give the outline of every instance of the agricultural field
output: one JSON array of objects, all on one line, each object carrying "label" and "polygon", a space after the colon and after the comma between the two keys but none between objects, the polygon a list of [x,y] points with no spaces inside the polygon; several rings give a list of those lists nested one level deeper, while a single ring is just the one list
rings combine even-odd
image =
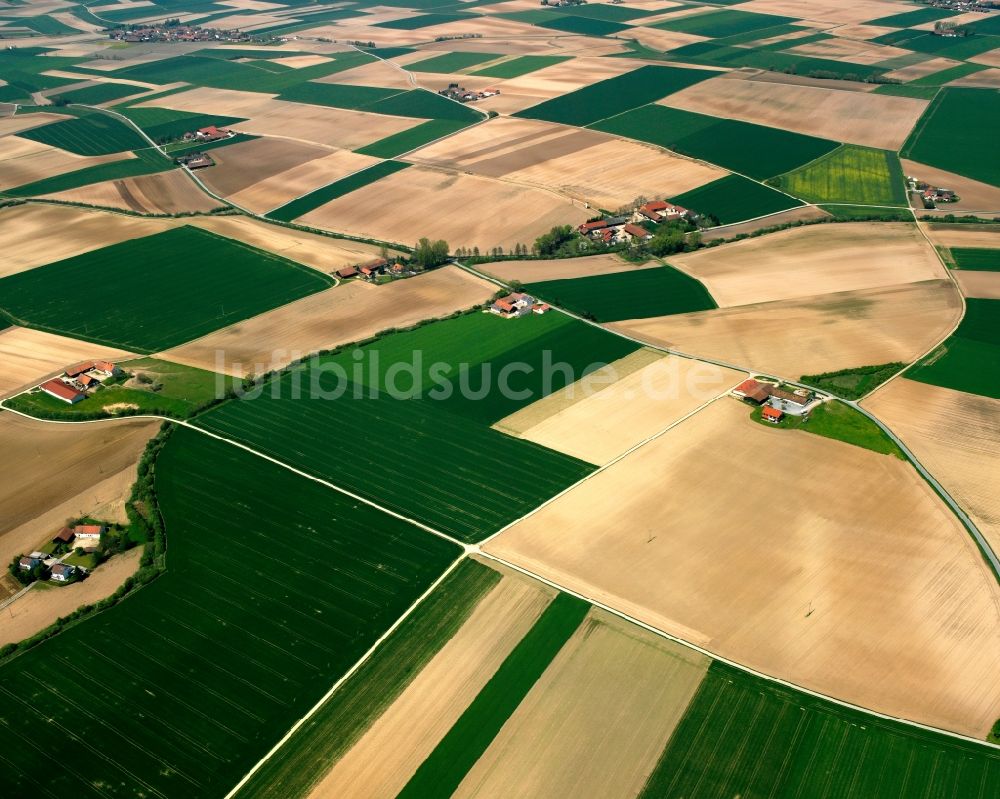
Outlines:
[{"label": "agricultural field", "polygon": [[[30,766],[32,747],[6,745],[5,791],[16,794],[68,783],[79,796],[101,795],[92,782],[112,773],[130,792],[155,790],[165,795],[181,790],[209,796],[224,792],[325,690],[438,577],[459,552],[455,546],[234,447],[189,430],[175,430],[158,457],[155,484],[158,506],[171,536],[171,569],[126,601],[1,666],[8,698],[32,696],[30,704],[20,702],[19,740],[45,747],[53,734],[47,714],[69,702],[80,711],[72,726],[61,725],[58,734],[75,742],[77,755],[64,754],[64,769],[40,772]],[[282,550],[311,551],[319,563],[338,563],[337,569],[309,569],[305,563],[274,572],[274,547],[280,539]],[[229,547],[235,534],[243,539],[221,571],[218,552]],[[237,491],[245,500],[225,508],[213,499]],[[236,560],[243,576],[255,575],[252,588],[231,577]],[[191,663],[197,663],[198,679],[184,675]],[[199,768],[210,750],[213,769]],[[252,636],[245,624],[249,613],[254,617]],[[105,754],[96,759],[87,746],[96,747]]]},{"label": "agricultural field", "polygon": [[[725,396],[487,542],[486,552],[630,614],[635,618],[772,676],[779,673],[795,684],[880,711],[983,737],[1000,711],[1000,692],[983,693],[980,682],[995,657],[981,648],[996,649],[998,585],[969,535],[907,461],[803,431],[774,430],[751,420],[748,406]],[[748,481],[744,467],[748,460],[780,464],[786,479]],[[714,502],[724,481],[732,484],[724,506]],[[808,496],[808,503],[788,503],[788,496]],[[889,613],[883,600],[896,596]]]},{"label": "agricultural field", "polygon": [[530,283],[525,288],[531,294],[590,319],[602,322],[616,321],[627,318],[649,317],[709,310],[718,307],[711,295],[699,281],[678,270],[668,266],[607,275]]},{"label": "agricultural field", "polygon": [[1000,186],[1000,167],[991,159],[981,157],[984,147],[988,146],[984,138],[985,132],[1000,123],[1000,93],[988,90],[955,88],[945,88],[940,91],[928,107],[900,151],[901,157],[924,163],[995,186]]},{"label": "agricultural field", "polygon": [[907,202],[904,179],[896,153],[846,145],[793,172],[778,177],[769,182],[793,195],[812,203],[851,203],[880,206],[905,206]]},{"label": "agricultural field", "polygon": [[[113,245],[0,279],[0,311],[8,318],[42,330],[79,337],[92,342],[144,352],[162,350],[328,287],[332,282],[329,277],[295,263],[220,236],[185,225],[142,239]],[[96,281],[115,286],[120,300],[96,315],[76,300]],[[53,296],[50,286],[59,284],[63,293]]]},{"label": "agricultural field", "polygon": [[716,301],[723,308],[844,292],[887,287],[943,278],[947,276],[933,249],[914,224],[860,223],[852,224],[828,224],[805,226],[698,251],[670,256],[669,263],[703,283]]},{"label": "agricultural field", "polygon": [[[895,0],[393,0],[102,0],[79,5],[37,0],[0,9],[0,593],[0,796],[279,799],[575,798],[620,799],[991,799],[1000,794],[1000,493],[1000,180],[992,135],[1000,125],[1000,11]],[[818,392],[808,415],[775,418],[739,389],[751,377]],[[38,385],[86,359],[112,360],[122,371],[64,403]],[[95,571],[60,585],[54,562],[12,560],[38,549]],[[114,524],[105,536],[62,543],[57,531],[80,524]],[[955,192],[931,209],[926,188]]]},{"label": "agricultural field", "polygon": [[1000,300],[968,298],[966,302],[966,313],[958,327],[951,336],[925,358],[908,370],[907,376],[912,379],[973,394],[1000,399],[1000,372],[998,368],[1000,360]]}]

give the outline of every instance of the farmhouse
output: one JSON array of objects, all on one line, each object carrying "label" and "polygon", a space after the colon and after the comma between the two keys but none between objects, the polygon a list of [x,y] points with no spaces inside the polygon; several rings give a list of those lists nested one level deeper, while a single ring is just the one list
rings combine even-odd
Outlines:
[{"label": "farmhouse", "polygon": [[805,414],[808,410],[812,399],[811,392],[801,389],[793,393],[777,387],[771,387],[769,393],[768,404],[773,409],[797,416]]},{"label": "farmhouse", "polygon": [[203,142],[213,142],[229,138],[237,134],[234,130],[223,128],[219,128],[215,125],[211,125],[200,129],[193,133],[186,134],[185,138],[197,140]]},{"label": "farmhouse", "polygon": [[69,527],[62,527],[52,539],[52,542],[58,544],[63,543],[67,544],[73,541],[75,534]]},{"label": "farmhouse", "polygon": [[578,226],[578,232],[584,235],[591,235],[597,231],[601,231],[608,228],[608,222],[603,219],[586,222]]},{"label": "farmhouse", "polygon": [[777,424],[784,418],[784,414],[782,411],[770,406],[765,406],[762,411],[762,419],[770,423]]},{"label": "farmhouse", "polygon": [[77,539],[92,540],[99,540],[105,529],[102,525],[86,524],[84,525],[78,525],[74,526],[72,531]]},{"label": "farmhouse", "polygon": [[490,311],[504,318],[512,318],[522,316],[532,312],[536,304],[534,298],[529,295],[522,293],[513,293],[497,299],[491,306]]},{"label": "farmhouse", "polygon": [[652,239],[652,234],[644,228],[635,224],[629,223],[624,225],[618,233],[619,240],[630,241],[634,240],[645,241]]},{"label": "farmhouse", "polygon": [[66,582],[70,581],[77,571],[75,566],[62,563],[57,563],[51,567],[51,578],[56,581],[62,582]]},{"label": "farmhouse", "polygon": [[356,277],[359,273],[357,268],[353,266],[348,266],[335,271],[334,275],[338,278],[345,279]]},{"label": "farmhouse", "polygon": [[114,376],[120,375],[121,371],[115,364],[108,361],[100,360],[88,360],[69,367],[65,370],[65,376],[69,378],[78,378],[83,375],[87,375],[101,381]]},{"label": "farmhouse", "polygon": [[198,169],[213,166],[215,163],[213,159],[205,153],[198,152],[177,157],[174,162],[179,165],[184,166],[190,170]]},{"label": "farmhouse", "polygon": [[71,386],[59,378],[53,378],[41,384],[40,389],[45,393],[55,398],[70,404],[74,404],[86,398],[85,394]]},{"label": "farmhouse", "polygon": [[688,218],[691,213],[688,209],[662,201],[651,201],[639,207],[636,212],[634,221],[640,221],[644,219],[657,223]]},{"label": "farmhouse", "polygon": [[731,391],[732,395],[738,398],[750,401],[758,405],[766,401],[770,395],[770,389],[774,387],[770,384],[762,383],[752,378],[745,381]]},{"label": "farmhouse", "polygon": [[26,556],[22,556],[18,562],[19,568],[23,571],[30,571],[42,564],[42,559],[33,554]]}]

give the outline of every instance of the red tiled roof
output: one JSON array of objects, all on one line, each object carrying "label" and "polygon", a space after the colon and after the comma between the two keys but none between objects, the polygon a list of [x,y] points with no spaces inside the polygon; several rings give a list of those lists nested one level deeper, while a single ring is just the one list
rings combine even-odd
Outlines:
[{"label": "red tiled roof", "polygon": [[345,278],[352,277],[358,274],[358,270],[354,266],[349,266],[343,268],[336,271],[335,275],[341,278]]},{"label": "red tiled roof", "polygon": [[67,527],[63,527],[52,539],[54,541],[70,542],[75,536],[74,532]]},{"label": "red tiled roof", "polygon": [[584,223],[579,226],[579,230],[585,232],[589,232],[607,227],[607,221],[603,220],[598,220]]},{"label": "red tiled roof", "polygon": [[58,379],[52,379],[40,385],[41,389],[62,399],[68,400],[72,400],[79,396],[83,396],[80,392]]},{"label": "red tiled roof", "polygon": [[762,415],[764,418],[775,419],[781,419],[783,415],[781,411],[770,406],[765,406],[762,411]]},{"label": "red tiled roof", "polygon": [[104,528],[100,525],[88,524],[78,525],[73,528],[73,532],[76,534],[98,534],[103,532]]},{"label": "red tiled roof", "polygon": [[650,234],[643,228],[634,224],[629,223],[624,226],[624,231],[630,235],[642,238]]},{"label": "red tiled roof", "polygon": [[772,389],[771,385],[762,383],[752,378],[746,380],[733,390],[742,393],[746,396],[759,402],[766,400],[770,394]]},{"label": "red tiled roof", "polygon": [[661,211],[668,208],[668,203],[661,201],[652,201],[645,204],[642,208],[652,212],[656,212]]}]

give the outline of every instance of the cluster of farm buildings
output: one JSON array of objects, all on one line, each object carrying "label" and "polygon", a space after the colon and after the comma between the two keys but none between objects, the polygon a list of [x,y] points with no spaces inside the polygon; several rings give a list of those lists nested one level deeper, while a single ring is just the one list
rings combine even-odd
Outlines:
[{"label": "cluster of farm buildings", "polygon": [[402,277],[416,274],[412,269],[400,262],[390,263],[386,258],[378,258],[365,263],[344,267],[335,271],[334,276],[340,279],[358,279],[376,283],[381,276]]},{"label": "cluster of farm buildings", "polygon": [[932,186],[913,177],[907,177],[909,192],[918,194],[925,208],[930,209],[935,208],[937,203],[948,203],[957,202],[960,198],[953,190],[941,187]]},{"label": "cluster of farm buildings", "polygon": [[[194,131],[185,133],[183,137],[183,141],[207,144],[231,138],[237,135],[236,131],[226,128],[221,128],[211,125]],[[193,152],[184,154],[174,159],[177,164],[184,166],[191,170],[212,166],[216,163],[210,156],[203,152]]]},{"label": "cluster of farm buildings", "polygon": [[450,83],[446,89],[439,90],[437,94],[459,102],[466,103],[489,98],[501,94],[500,89],[494,88],[487,88],[480,91],[470,90],[463,88],[457,83]]},{"label": "cluster of farm buildings", "polygon": [[540,302],[530,295],[518,292],[505,295],[495,300],[490,307],[490,312],[504,318],[515,318],[532,313],[543,314],[550,310],[550,305]]},{"label": "cluster of farm buildings", "polygon": [[[102,525],[92,524],[78,524],[71,527],[67,526],[60,529],[51,540],[57,551],[62,551],[72,544],[88,553],[96,551],[106,528]],[[68,582],[77,574],[78,568],[71,564],[62,563],[60,558],[50,553],[35,551],[18,559],[18,566],[21,571],[28,572],[43,566],[48,569],[51,579],[60,582]]]},{"label": "cluster of farm buildings", "polygon": [[94,390],[104,382],[114,377],[121,375],[121,370],[112,362],[100,360],[88,360],[67,368],[61,376],[53,378],[43,383],[39,387],[43,392],[55,398],[70,404],[74,404],[83,400]]},{"label": "cluster of farm buildings", "polygon": [[637,208],[631,215],[617,216],[609,216],[583,223],[577,229],[582,235],[609,245],[631,243],[635,241],[646,241],[652,238],[652,233],[641,225],[645,223],[658,224],[671,221],[690,220],[695,216],[688,209],[663,201],[650,201]]},{"label": "cluster of farm buildings", "polygon": [[750,404],[762,407],[762,420],[777,424],[787,415],[803,417],[807,417],[812,408],[822,401],[809,389],[801,388],[790,391],[782,388],[776,383],[751,378],[743,382],[731,391],[732,396]]}]

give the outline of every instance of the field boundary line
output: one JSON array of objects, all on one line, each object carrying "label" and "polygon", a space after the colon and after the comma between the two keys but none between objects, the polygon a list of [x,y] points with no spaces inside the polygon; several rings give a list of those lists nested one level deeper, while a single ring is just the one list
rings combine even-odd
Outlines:
[{"label": "field boundary line", "polygon": [[240,780],[223,798],[232,799],[272,756],[287,743],[290,739],[336,692],[350,678],[367,662],[386,639],[399,628],[402,624],[466,558],[467,553],[463,552],[459,555],[371,646],[327,691],[288,731]]},{"label": "field boundary line", "polygon": [[1000,752],[1000,745],[964,734],[951,731],[916,721],[880,712],[833,697],[781,678],[772,676],[717,654],[703,647],[655,627],[609,605],[558,583],[504,558],[484,550],[478,554],[483,558],[494,561],[558,590],[576,597],[659,636],[741,671],[765,680],[864,714],[983,746]]}]

